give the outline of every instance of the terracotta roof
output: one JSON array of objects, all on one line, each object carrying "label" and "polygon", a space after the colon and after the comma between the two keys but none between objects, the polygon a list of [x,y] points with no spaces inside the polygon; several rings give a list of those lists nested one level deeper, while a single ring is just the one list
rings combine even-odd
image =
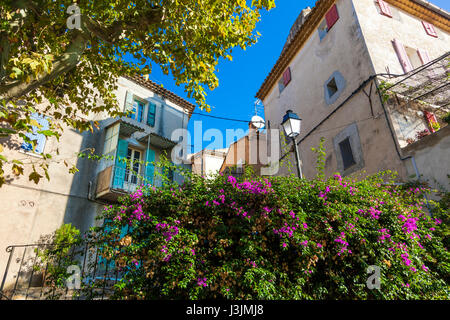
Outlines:
[{"label": "terracotta roof", "polygon": [[[329,9],[335,2],[335,0],[317,0],[311,11],[306,17],[303,23],[289,43],[283,50],[269,74],[264,81],[256,95],[257,98],[264,100],[268,94],[289,64],[310,36],[316,29]],[[384,0],[387,2],[421,19],[431,23],[445,31],[450,33],[450,22],[443,10],[441,11],[430,6],[425,6],[425,0]]]},{"label": "terracotta roof", "polygon": [[169,90],[164,88],[156,83],[139,75],[133,76],[125,76],[123,77],[134,82],[142,86],[147,88],[153,92],[172,102],[181,107],[187,110],[190,118],[195,108],[195,105],[191,103]]}]

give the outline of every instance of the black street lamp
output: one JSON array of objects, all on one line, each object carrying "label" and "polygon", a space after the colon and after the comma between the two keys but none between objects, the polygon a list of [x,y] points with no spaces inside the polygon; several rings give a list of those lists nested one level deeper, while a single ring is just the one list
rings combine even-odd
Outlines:
[{"label": "black street lamp", "polygon": [[300,134],[301,122],[301,118],[295,113],[291,110],[287,110],[285,116],[284,114],[282,125],[285,132],[287,136],[291,138],[293,141],[296,159],[297,163],[298,173],[299,177],[302,178],[302,173],[300,163],[299,153],[297,144],[295,140],[296,137]]}]

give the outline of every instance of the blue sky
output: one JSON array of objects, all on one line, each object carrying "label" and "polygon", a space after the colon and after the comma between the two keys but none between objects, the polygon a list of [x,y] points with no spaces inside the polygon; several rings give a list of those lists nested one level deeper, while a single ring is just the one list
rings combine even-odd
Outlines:
[{"label": "blue sky", "polygon": [[[218,66],[219,87],[212,91],[208,91],[207,101],[213,108],[209,114],[215,116],[237,119],[250,120],[255,111],[254,105],[256,93],[278,58],[291,27],[301,10],[308,6],[313,7],[316,0],[276,0],[276,8],[268,12],[264,11],[260,21],[255,29],[260,32],[261,36],[256,44],[246,50],[234,49],[232,55],[234,61],[220,60]],[[248,127],[247,123],[220,120],[193,114],[188,127],[191,134],[192,144],[196,139],[194,153],[204,148],[213,149],[226,147],[225,134],[225,129],[235,129],[240,128],[247,132]],[[166,76],[155,66],[149,78],[182,97],[187,98],[183,86],[177,87],[170,75]],[[223,131],[224,143],[218,142],[205,141],[200,145],[201,138],[198,133],[194,133],[194,121],[202,121],[202,129],[203,133],[208,129],[215,128]],[[431,2],[450,12],[450,0],[432,0]],[[258,115],[264,116],[263,109],[259,106]],[[196,108],[196,112],[207,113]]]}]

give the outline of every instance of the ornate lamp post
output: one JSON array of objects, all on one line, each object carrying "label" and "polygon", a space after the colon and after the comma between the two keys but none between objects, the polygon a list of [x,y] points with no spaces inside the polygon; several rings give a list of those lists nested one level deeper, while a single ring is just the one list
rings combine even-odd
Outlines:
[{"label": "ornate lamp post", "polygon": [[303,179],[302,174],[299,155],[298,147],[296,142],[295,139],[300,133],[301,123],[301,118],[295,113],[291,110],[287,110],[286,114],[284,115],[282,125],[286,135],[292,139],[294,146],[295,153],[299,177]]}]

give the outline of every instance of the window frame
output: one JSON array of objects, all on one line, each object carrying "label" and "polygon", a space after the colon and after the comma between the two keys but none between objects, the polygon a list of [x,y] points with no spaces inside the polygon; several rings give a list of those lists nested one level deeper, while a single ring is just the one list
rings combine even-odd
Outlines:
[{"label": "window frame", "polygon": [[346,138],[338,143],[340,150],[343,165],[343,169],[346,170],[350,168],[352,166],[356,164],[356,162],[354,158],[352,147],[350,141],[350,137],[346,137]]},{"label": "window frame", "polygon": [[[346,176],[364,168],[365,164],[363,151],[358,129],[357,123],[355,122],[345,128],[336,135],[333,139],[333,143],[334,153],[336,156],[336,166],[337,170],[344,176]],[[348,138],[351,149],[353,158],[355,163],[350,166],[345,167],[344,164],[343,157],[340,146],[340,143],[346,140]]]}]

